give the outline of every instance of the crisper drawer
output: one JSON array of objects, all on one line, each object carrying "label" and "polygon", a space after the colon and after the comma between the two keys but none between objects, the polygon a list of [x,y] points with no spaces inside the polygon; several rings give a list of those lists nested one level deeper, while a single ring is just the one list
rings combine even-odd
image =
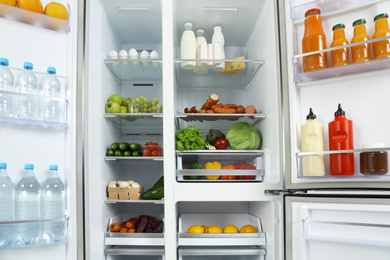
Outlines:
[{"label": "crisper drawer", "polygon": [[120,260],[124,259],[145,260],[164,260],[164,247],[156,246],[113,246],[105,249],[106,260]]},{"label": "crisper drawer", "polygon": [[[182,182],[256,182],[260,182],[263,180],[264,170],[264,160],[263,151],[257,150],[250,151],[250,150],[241,151],[231,150],[218,150],[208,151],[197,150],[199,151],[183,152],[177,152],[177,181]],[[186,169],[193,163],[201,164],[203,168],[207,162],[213,162],[216,161],[220,163],[222,167],[229,165],[242,165],[235,169]],[[254,166],[254,168],[242,166],[247,165]],[[212,176],[215,178],[209,178],[206,176]]]},{"label": "crisper drawer", "polygon": [[180,260],[226,260],[264,260],[266,253],[265,249],[259,247],[253,246],[245,246],[241,247],[228,247],[230,248],[222,247],[179,247],[179,251],[178,255]]},{"label": "crisper drawer", "polygon": [[[127,221],[131,218],[139,216],[135,214],[120,214],[110,218],[107,229],[105,233],[105,245],[128,245],[151,246],[164,246],[164,233],[130,233],[110,232],[110,226],[112,223],[116,223],[120,224]],[[163,214],[154,214],[153,216],[159,220],[163,220]]]},{"label": "crisper drawer", "polygon": [[[180,214],[178,226],[179,228],[179,246],[247,246],[251,245],[260,246],[266,245],[266,239],[265,234],[262,230],[261,221],[259,217],[249,214],[244,214],[238,213],[228,214],[222,213],[224,214]],[[226,225],[235,225],[239,230],[246,225],[250,225],[256,228],[258,232],[250,233],[187,233],[187,229],[194,225],[204,225],[208,227],[215,225],[219,227],[223,230]]]}]

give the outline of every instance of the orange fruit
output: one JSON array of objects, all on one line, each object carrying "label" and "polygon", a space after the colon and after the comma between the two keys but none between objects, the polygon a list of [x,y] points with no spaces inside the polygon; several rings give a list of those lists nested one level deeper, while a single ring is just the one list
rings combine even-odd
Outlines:
[{"label": "orange fruit", "polygon": [[208,227],[206,225],[201,225],[201,226],[205,231]]},{"label": "orange fruit", "polygon": [[43,12],[43,7],[41,2],[39,1],[41,0],[18,0],[17,2],[17,6],[22,9],[28,10],[34,12],[42,14]]},{"label": "orange fruit", "polygon": [[128,229],[131,229],[136,227],[132,224],[134,223],[128,222],[127,222],[125,227]]},{"label": "orange fruit", "polygon": [[209,227],[205,230],[205,233],[223,233],[222,229],[219,227],[215,225],[213,225]]},{"label": "orange fruit", "polygon": [[242,228],[241,226],[240,233],[257,233],[257,231],[256,227],[255,227],[251,225],[244,225]]},{"label": "orange fruit", "polygon": [[136,231],[136,229],[135,228],[131,228],[130,230],[129,228],[127,232],[130,233],[135,233]]},{"label": "orange fruit", "polygon": [[204,228],[198,225],[193,225],[187,229],[187,233],[204,233]]},{"label": "orange fruit", "polygon": [[223,232],[224,233],[238,233],[239,231],[237,227],[233,225],[228,225],[224,227]]}]

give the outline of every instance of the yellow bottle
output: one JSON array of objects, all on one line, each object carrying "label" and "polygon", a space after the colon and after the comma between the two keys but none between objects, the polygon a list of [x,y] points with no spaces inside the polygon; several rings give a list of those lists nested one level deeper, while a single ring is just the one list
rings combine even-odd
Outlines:
[{"label": "yellow bottle", "polygon": [[[370,59],[370,43],[360,45],[351,47],[352,58],[352,62],[355,63],[363,62],[371,60]],[[370,40],[370,38],[366,32],[366,26],[365,28],[366,20],[364,19],[359,19],[353,22],[354,31],[354,35],[351,42],[352,43],[360,42]]]},{"label": "yellow bottle", "polygon": [[[315,115],[312,111],[311,107],[309,114],[306,118],[307,119],[306,123],[301,126],[301,152],[316,152],[324,150],[323,124],[318,122]],[[320,155],[312,155],[302,156],[302,176],[325,176],[325,166],[324,155],[322,154]]]},{"label": "yellow bottle", "polygon": [[[331,50],[332,62],[333,63],[332,67],[347,65],[349,64],[349,47],[332,51]],[[333,25],[332,31],[333,29],[333,41],[331,45],[331,47],[336,47],[345,45],[349,44],[345,37],[345,25],[343,24],[338,24],[334,26]]]},{"label": "yellow bottle", "polygon": [[[374,33],[372,38],[374,39],[388,36],[390,35],[390,31],[387,18],[388,18],[388,14],[384,13],[378,15],[374,17],[375,27],[375,33]],[[374,59],[381,59],[390,57],[390,41],[389,39],[381,41],[375,42],[372,43],[373,47],[374,55]]]}]

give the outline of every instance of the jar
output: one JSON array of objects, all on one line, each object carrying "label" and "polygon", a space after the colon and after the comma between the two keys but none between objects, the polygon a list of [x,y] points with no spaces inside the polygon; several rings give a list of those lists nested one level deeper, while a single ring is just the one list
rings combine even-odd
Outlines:
[{"label": "jar", "polygon": [[[388,171],[388,156],[387,152],[382,150],[378,149],[378,151],[369,151],[360,153],[360,172],[365,175],[382,175],[387,173]],[[385,147],[385,145],[381,143],[374,143],[370,144],[366,144],[362,145],[362,148],[381,148]]]}]

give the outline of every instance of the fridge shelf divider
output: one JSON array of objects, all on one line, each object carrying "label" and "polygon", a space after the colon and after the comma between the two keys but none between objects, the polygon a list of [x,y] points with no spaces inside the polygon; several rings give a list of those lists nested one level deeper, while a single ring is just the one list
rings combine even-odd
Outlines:
[{"label": "fridge shelf divider", "polygon": [[163,204],[165,203],[164,199],[158,200],[124,200],[111,200],[107,198],[103,201],[107,204],[125,203],[145,204]]},{"label": "fridge shelf divider", "polygon": [[164,233],[121,233],[117,232],[115,233],[107,231],[105,233],[105,245],[127,245],[150,246],[164,246],[165,243],[164,238]]},{"label": "fridge shelf divider", "polygon": [[[131,59],[105,59],[104,62],[110,70],[113,75],[119,83],[130,81],[161,81],[162,77],[162,70],[161,72],[162,60],[160,59]],[[144,66],[143,62],[147,62],[149,64]],[[138,64],[133,64],[134,61]]]},{"label": "fridge shelf divider", "polygon": [[42,223],[59,222],[65,222],[69,220],[69,216],[68,216],[64,218],[49,219],[45,219],[27,220],[22,220],[4,221],[0,221],[0,225],[17,224],[23,224],[38,223]]},{"label": "fridge shelf divider", "polygon": [[68,3],[66,5],[68,12],[68,21],[61,19],[56,18],[35,12],[4,4],[0,4],[0,17],[4,18],[8,20],[11,20],[26,24],[59,32],[66,33],[70,32],[69,22],[69,17],[70,9]]},{"label": "fridge shelf divider", "polygon": [[377,148],[365,148],[346,150],[333,150],[327,151],[309,152],[297,152],[296,155],[298,157],[306,156],[311,155],[331,154],[353,153],[358,152],[366,152],[385,151],[390,151],[390,147],[381,147]]},{"label": "fridge shelf divider", "polygon": [[136,160],[144,160],[155,161],[160,162],[164,160],[165,159],[161,156],[127,156],[129,157],[124,156],[120,157],[116,156],[106,156],[105,159],[107,161],[119,161]]},{"label": "fridge shelf divider", "polygon": [[180,246],[178,251],[180,256],[207,256],[211,255],[220,256],[224,255],[229,256],[238,255],[236,256],[247,255],[265,256],[266,252],[265,249],[255,246],[233,247],[225,248],[227,247],[196,247]]},{"label": "fridge shelf divider", "polygon": [[145,255],[149,256],[153,255],[160,256],[164,255],[164,248],[162,247],[157,247],[151,246],[146,247],[122,246],[113,246],[105,249],[105,255],[110,255],[114,256],[115,255],[129,255],[127,256],[134,255]]},{"label": "fridge shelf divider", "polygon": [[26,119],[10,118],[0,117],[0,124],[5,124],[17,126],[24,126],[35,127],[52,129],[61,130],[65,130],[69,128],[68,124],[66,123],[49,122],[45,121],[31,120]]}]

